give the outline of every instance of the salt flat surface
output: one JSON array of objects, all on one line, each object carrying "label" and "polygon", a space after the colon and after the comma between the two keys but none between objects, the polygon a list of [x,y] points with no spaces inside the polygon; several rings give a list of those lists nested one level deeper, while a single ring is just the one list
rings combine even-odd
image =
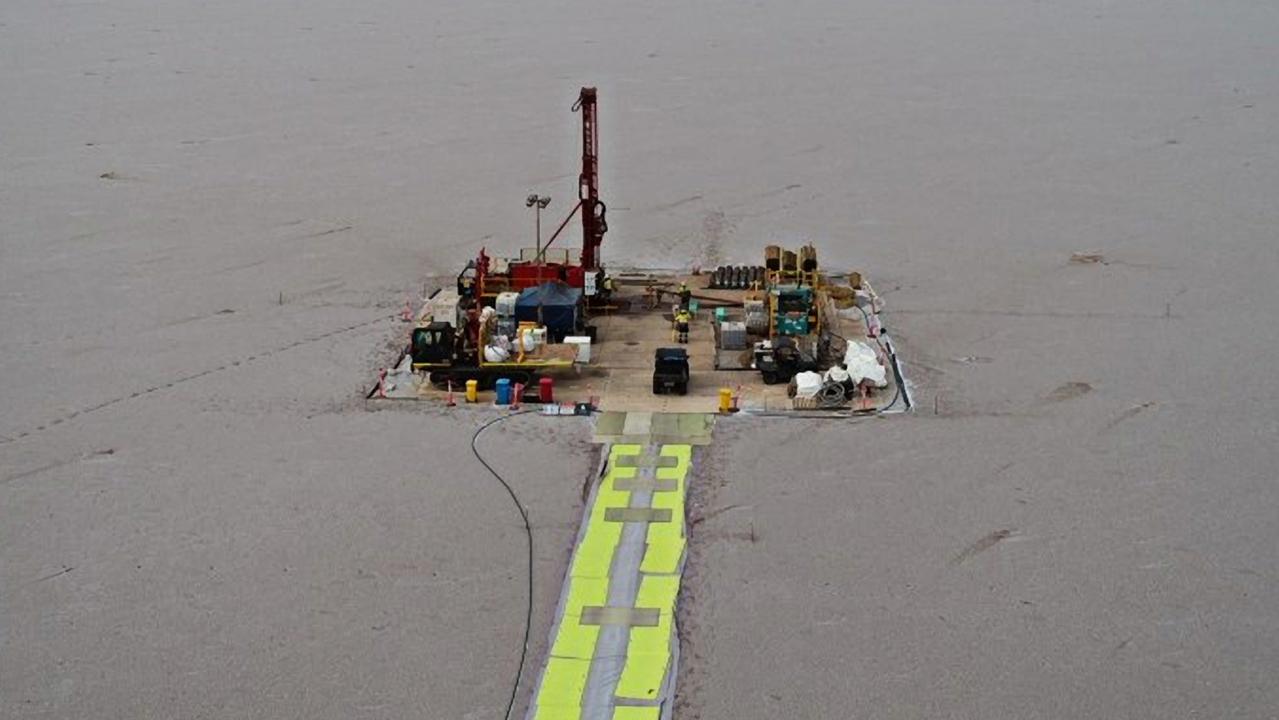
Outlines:
[{"label": "salt flat surface", "polygon": [[[941,2],[466,3],[14,2],[0,7],[0,716],[11,717],[501,717],[522,632],[524,555],[518,519],[468,452],[477,417],[398,409],[371,412],[357,397],[401,328],[389,319],[427,275],[452,272],[481,245],[507,252],[529,243],[528,191],[548,193],[561,213],[576,190],[578,85],[599,85],[607,259],[636,265],[755,261],[762,244],[813,238],[828,265],[866,268],[885,297],[920,405],[916,416],[842,425],[732,420],[707,459],[702,511],[741,505],[698,524],[688,604],[680,717],[1270,717],[1279,667],[1275,379],[1279,90],[1279,10],[1270,2]],[[543,642],[586,476],[594,469],[585,422],[519,418],[486,435],[488,452],[523,481],[539,542],[535,640]],[[1072,253],[1100,253],[1103,262],[1071,262]]]}]

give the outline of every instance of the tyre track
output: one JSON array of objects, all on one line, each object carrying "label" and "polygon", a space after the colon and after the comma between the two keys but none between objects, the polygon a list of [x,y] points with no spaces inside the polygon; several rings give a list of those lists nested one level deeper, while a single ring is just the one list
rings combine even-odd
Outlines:
[{"label": "tyre track", "polygon": [[140,398],[217,373],[225,371],[299,347],[396,318],[396,314],[380,315],[373,319],[300,339],[284,345],[228,362],[218,366],[107,400],[94,405],[73,411],[31,429],[21,431],[11,436],[0,438],[0,445],[7,445],[38,434],[80,417],[103,410],[128,401]]}]

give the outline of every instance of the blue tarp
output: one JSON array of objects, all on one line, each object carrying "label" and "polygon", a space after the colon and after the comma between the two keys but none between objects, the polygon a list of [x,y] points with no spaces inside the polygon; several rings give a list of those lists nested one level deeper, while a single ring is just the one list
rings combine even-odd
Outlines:
[{"label": "blue tarp", "polygon": [[521,321],[540,321],[547,327],[549,335],[557,341],[575,332],[583,295],[582,290],[570,287],[562,283],[548,282],[535,287],[527,288],[521,292],[516,302],[516,320]]}]

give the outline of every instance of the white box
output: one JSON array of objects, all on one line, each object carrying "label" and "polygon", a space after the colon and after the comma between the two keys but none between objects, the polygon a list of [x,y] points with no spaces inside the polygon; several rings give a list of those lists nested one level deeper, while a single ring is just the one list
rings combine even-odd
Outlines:
[{"label": "white box", "polygon": [[591,348],[591,338],[584,336],[566,336],[563,341],[566,344],[575,345],[577,348],[577,362],[587,364],[590,362]]}]

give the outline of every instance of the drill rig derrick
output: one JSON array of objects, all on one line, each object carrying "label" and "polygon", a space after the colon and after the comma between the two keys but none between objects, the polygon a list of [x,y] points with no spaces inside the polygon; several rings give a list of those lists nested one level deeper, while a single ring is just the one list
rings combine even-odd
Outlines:
[{"label": "drill rig derrick", "polygon": [[[572,110],[582,115],[582,165],[579,177],[579,199],[551,236],[532,258],[495,262],[482,251],[476,266],[477,299],[490,301],[499,291],[520,291],[547,281],[558,281],[582,290],[590,303],[604,300],[608,290],[599,255],[604,235],[607,231],[606,206],[599,198],[599,143],[596,87],[582,87]],[[578,263],[569,262],[567,255],[560,255],[561,260],[547,260],[547,250],[580,210],[583,238]]]},{"label": "drill rig derrick", "polygon": [[580,263],[586,272],[599,271],[599,265],[597,255],[607,228],[605,204],[599,200],[598,155],[598,137],[596,87],[583,87],[573,109],[582,113],[583,154],[582,159],[582,171],[579,177],[579,201],[582,214],[583,244]]}]

